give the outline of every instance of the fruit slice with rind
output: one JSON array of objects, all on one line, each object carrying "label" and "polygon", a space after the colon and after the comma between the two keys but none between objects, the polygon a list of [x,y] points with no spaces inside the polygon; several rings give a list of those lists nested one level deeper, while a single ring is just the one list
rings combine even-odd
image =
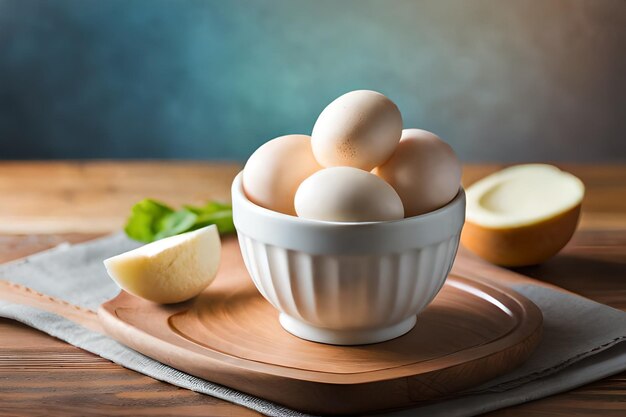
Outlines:
[{"label": "fruit slice with rind", "polygon": [[460,241],[469,249],[490,262],[505,266],[521,266],[541,263],[557,253],[570,239],[576,228],[584,192],[584,185],[578,178],[553,166],[544,164],[525,164],[511,167],[488,176],[470,186],[466,191],[467,202],[466,221]]}]

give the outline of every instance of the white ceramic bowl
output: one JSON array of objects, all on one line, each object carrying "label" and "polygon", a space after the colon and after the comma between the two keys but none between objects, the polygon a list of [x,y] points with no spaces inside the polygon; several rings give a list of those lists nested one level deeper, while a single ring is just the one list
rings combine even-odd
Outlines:
[{"label": "white ceramic bowl", "polygon": [[358,223],[327,222],[304,219],[272,211],[253,204],[244,196],[241,172],[232,184],[233,216],[245,265],[259,291],[280,313],[280,324],[289,332],[303,339],[330,344],[347,345],[374,343],[398,337],[414,327],[417,314],[431,302],[443,285],[455,258],[465,213],[465,195],[463,188],[448,205],[431,213],[395,221]]}]

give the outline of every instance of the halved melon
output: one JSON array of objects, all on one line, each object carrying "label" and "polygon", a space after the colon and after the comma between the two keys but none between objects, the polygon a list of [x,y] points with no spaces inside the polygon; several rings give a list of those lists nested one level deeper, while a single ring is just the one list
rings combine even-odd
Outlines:
[{"label": "halved melon", "polygon": [[481,257],[493,263],[504,266],[523,266],[541,263],[556,254],[571,238],[577,225],[584,193],[584,185],[578,178],[551,165],[539,164],[528,164],[510,167],[490,175],[473,184],[466,190],[467,200],[466,222],[461,237],[463,245]]}]

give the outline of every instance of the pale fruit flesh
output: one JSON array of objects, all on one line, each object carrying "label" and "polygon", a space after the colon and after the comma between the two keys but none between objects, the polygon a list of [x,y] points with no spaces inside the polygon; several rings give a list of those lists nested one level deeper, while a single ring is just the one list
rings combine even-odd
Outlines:
[{"label": "pale fruit flesh", "polygon": [[463,245],[478,255],[495,264],[514,267],[541,263],[558,253],[572,237],[577,225],[584,193],[584,185],[579,179],[550,165],[538,164],[530,164],[516,166],[497,172],[475,183],[466,190],[467,200],[467,215],[461,238]]},{"label": "pale fruit flesh", "polygon": [[166,304],[185,301],[197,295],[215,279],[221,256],[221,244],[218,232],[215,224],[202,229],[163,239],[105,260],[104,263],[108,273],[115,282],[124,290],[134,295],[154,302]]}]

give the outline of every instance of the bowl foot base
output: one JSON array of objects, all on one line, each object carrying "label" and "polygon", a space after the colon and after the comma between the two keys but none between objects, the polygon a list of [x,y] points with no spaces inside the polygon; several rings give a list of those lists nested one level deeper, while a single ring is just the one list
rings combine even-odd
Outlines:
[{"label": "bowl foot base", "polygon": [[337,345],[354,345],[378,343],[399,337],[410,331],[415,326],[416,320],[416,316],[412,316],[396,324],[386,327],[371,329],[345,330],[338,330],[316,327],[287,315],[281,312],[279,319],[280,323],[285,330],[297,337],[314,342]]}]

